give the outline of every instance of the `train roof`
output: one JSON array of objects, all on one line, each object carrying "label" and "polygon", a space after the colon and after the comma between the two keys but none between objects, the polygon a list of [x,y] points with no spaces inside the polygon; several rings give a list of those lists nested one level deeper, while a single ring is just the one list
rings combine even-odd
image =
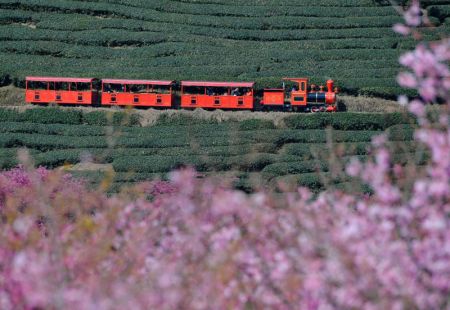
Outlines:
[{"label": "train roof", "polygon": [[27,78],[26,76],[26,81],[48,82],[74,82],[85,83],[89,83],[95,80],[95,78],[77,78],[57,77],[42,77],[32,76],[28,76]]},{"label": "train roof", "polygon": [[140,80],[120,79],[102,79],[103,84],[104,83],[113,84],[129,84],[148,85],[157,85],[168,86],[174,83],[174,81],[164,80]]},{"label": "train roof", "polygon": [[209,87],[247,87],[251,88],[253,87],[255,83],[253,82],[224,82],[204,81],[181,81],[181,86],[188,86]]}]

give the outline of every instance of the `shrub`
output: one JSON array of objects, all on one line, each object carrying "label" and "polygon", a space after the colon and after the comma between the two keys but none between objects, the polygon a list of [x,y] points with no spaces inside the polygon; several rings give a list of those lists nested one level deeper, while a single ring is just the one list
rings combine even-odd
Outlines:
[{"label": "shrub", "polygon": [[268,120],[252,119],[247,119],[249,120],[244,120],[240,122],[239,123],[239,129],[240,131],[244,131],[248,130],[250,131],[264,129],[275,129],[275,126],[273,122]]},{"label": "shrub", "polygon": [[284,121],[288,128],[301,129],[317,129],[329,127],[338,130],[384,130],[396,124],[408,124],[417,122],[412,116],[407,116],[401,113],[391,113],[387,114],[375,113],[339,113],[335,114],[323,114],[301,115],[296,115],[285,118]]},{"label": "shrub", "polygon": [[140,119],[138,114],[134,113],[119,112],[115,112],[93,111],[95,112],[83,113],[82,122],[86,124],[93,125],[104,126],[108,125],[125,126],[136,126],[140,125]]}]

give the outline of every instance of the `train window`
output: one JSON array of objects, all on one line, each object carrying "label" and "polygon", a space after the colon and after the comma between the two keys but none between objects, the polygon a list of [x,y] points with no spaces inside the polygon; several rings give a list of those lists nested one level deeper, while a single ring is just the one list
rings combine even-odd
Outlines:
[{"label": "train window", "polygon": [[55,85],[55,90],[62,91],[68,91],[69,89],[69,84],[64,82],[56,82]]},{"label": "train window", "polygon": [[134,100],[133,98],[134,103],[139,103],[139,96],[134,96]]},{"label": "train window", "polygon": [[157,104],[161,104],[162,103],[162,99],[161,96],[157,96],[156,102]]},{"label": "train window", "polygon": [[89,83],[77,83],[77,90],[80,91],[90,91],[91,89],[91,84]]},{"label": "train window", "polygon": [[154,85],[153,88],[153,92],[160,94],[169,94],[170,92],[170,86],[156,85]]},{"label": "train window", "polygon": [[238,105],[243,105],[244,101],[244,99],[242,98],[238,98]]},{"label": "train window", "polygon": [[117,99],[115,95],[111,96],[111,102],[116,102]]},{"label": "train window", "polygon": [[71,92],[72,91],[76,91],[78,90],[77,85],[78,84],[74,82],[70,82],[69,84]]},{"label": "train window", "polygon": [[184,89],[184,93],[187,94],[193,94],[195,95],[200,94],[204,94],[205,92],[205,91],[204,87],[185,87]]},{"label": "train window", "polygon": [[78,101],[82,101],[83,99],[83,95],[82,94],[78,94],[77,99]]},{"label": "train window", "polygon": [[35,100],[40,100],[40,94],[39,93],[35,93]]},{"label": "train window", "polygon": [[194,105],[197,103],[197,97],[191,97],[191,104]]},{"label": "train window", "polygon": [[228,95],[228,89],[223,87],[207,87],[206,90],[206,95],[211,96],[224,96]]},{"label": "train window", "polygon": [[305,82],[301,82],[301,91],[305,91]]},{"label": "train window", "polygon": [[294,97],[294,101],[303,102],[304,101],[304,97]]},{"label": "train window", "polygon": [[244,88],[242,94],[244,96],[252,96],[252,90],[249,88]]},{"label": "train window", "polygon": [[47,82],[31,81],[33,82],[29,82],[29,84],[28,88],[34,90],[47,90],[48,88],[48,84]]},{"label": "train window", "polygon": [[125,85],[119,84],[104,84],[103,89],[104,92],[124,92],[125,90]]},{"label": "train window", "polygon": [[214,104],[216,105],[220,105],[220,98],[214,98]]},{"label": "train window", "polygon": [[60,93],[57,93],[56,96],[56,101],[61,101],[62,99],[62,97]]},{"label": "train window", "polygon": [[147,91],[147,85],[128,85],[127,90],[132,93],[146,93]]}]

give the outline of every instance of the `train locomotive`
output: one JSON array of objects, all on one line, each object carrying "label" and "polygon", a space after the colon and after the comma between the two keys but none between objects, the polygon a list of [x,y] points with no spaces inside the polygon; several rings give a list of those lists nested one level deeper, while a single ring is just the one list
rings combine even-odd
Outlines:
[{"label": "train locomotive", "polygon": [[[124,106],[167,109],[171,108],[194,109],[198,108],[209,109],[265,111],[275,110],[286,111],[323,112],[337,112],[336,104],[338,91],[332,80],[328,80],[325,86],[310,85],[308,78],[283,78],[283,88],[271,88],[263,89],[261,94],[256,95],[254,82],[218,82],[196,81],[181,81],[178,85],[175,81],[165,80],[140,80],[79,78],[43,77],[28,76],[25,82],[25,101],[30,104],[47,104],[93,106],[109,107],[114,106]],[[290,89],[285,86],[285,82],[295,85]]]}]

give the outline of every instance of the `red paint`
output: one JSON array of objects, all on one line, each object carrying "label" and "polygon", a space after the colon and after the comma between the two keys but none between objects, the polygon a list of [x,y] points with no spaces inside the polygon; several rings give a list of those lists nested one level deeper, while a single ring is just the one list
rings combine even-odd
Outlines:
[{"label": "red paint", "polygon": [[264,89],[263,98],[262,102],[261,103],[262,105],[273,106],[280,106],[284,105],[285,97],[285,93],[284,89]]},{"label": "red paint", "polygon": [[[181,108],[200,108],[223,109],[246,109],[251,110],[254,106],[254,83],[232,82],[215,82],[193,81],[181,81]],[[193,93],[188,93],[188,88],[194,88],[195,92]],[[238,89],[238,95],[232,93],[234,89]]]},{"label": "red paint", "polygon": [[[25,101],[28,103],[42,103],[49,104],[47,103],[66,104],[87,105],[91,105],[97,100],[97,93],[93,88],[93,83],[94,79],[90,78],[68,78],[46,77],[26,77],[26,88]],[[58,83],[66,83],[68,88],[67,90],[58,90],[57,87]],[[43,86],[42,89],[34,89],[32,84],[38,82]],[[83,90],[76,90],[83,84]]]},{"label": "red paint", "polygon": [[[172,107],[174,100],[173,87],[173,81],[145,80],[130,80],[108,79],[104,79],[102,82],[102,97],[101,104],[108,106],[119,106],[164,107],[168,108]],[[108,90],[108,85],[114,85],[120,89],[114,89]],[[134,86],[142,88],[138,91],[133,91]],[[166,92],[164,94],[161,87],[165,88]]]}]

